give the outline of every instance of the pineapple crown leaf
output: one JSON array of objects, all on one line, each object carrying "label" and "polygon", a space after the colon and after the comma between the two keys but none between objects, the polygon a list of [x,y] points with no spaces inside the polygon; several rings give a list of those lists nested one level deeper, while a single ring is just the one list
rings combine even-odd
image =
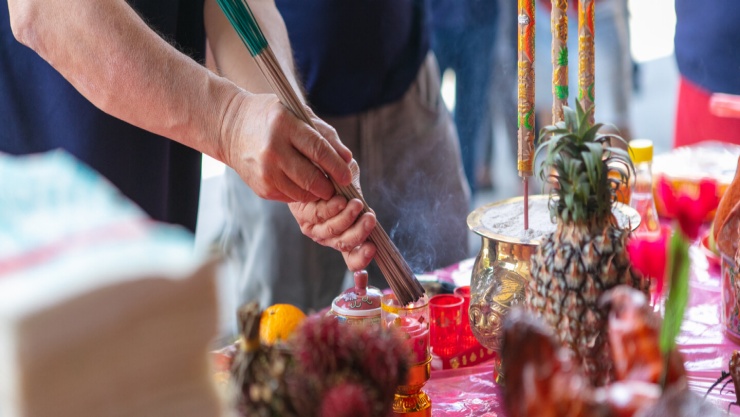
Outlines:
[{"label": "pineapple crown leaf", "polygon": [[599,130],[605,125],[599,123],[591,125],[590,120],[593,108],[585,112],[578,101],[575,109],[563,107],[563,120],[553,125],[544,127],[540,131],[539,141],[534,158],[544,153],[544,158],[539,174],[544,183],[553,185],[550,195],[551,216],[566,222],[584,222],[593,219],[611,220],[611,207],[616,198],[618,187],[628,181],[630,169],[632,165],[629,155],[625,150],[611,146],[612,140],[627,143],[617,135],[600,134]]}]

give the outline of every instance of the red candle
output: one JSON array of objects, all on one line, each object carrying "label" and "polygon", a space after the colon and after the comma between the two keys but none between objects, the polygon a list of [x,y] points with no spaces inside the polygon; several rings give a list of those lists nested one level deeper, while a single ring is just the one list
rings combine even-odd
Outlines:
[{"label": "red candle", "polygon": [[464,300],[462,314],[462,323],[461,327],[462,329],[460,339],[465,350],[478,344],[477,340],[472,332],[469,317],[469,308],[471,295],[470,294],[470,286],[460,286],[454,290],[454,294],[461,296]]},{"label": "red candle", "polygon": [[462,308],[465,300],[459,296],[451,294],[440,294],[433,296],[430,300],[430,314],[431,318],[430,337],[432,350],[434,354],[442,357],[450,357],[462,350],[460,339],[462,328]]}]

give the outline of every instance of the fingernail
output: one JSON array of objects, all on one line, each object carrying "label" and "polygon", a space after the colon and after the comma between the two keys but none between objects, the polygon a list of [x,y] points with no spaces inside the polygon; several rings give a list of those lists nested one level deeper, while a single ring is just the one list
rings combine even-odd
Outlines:
[{"label": "fingernail", "polygon": [[366,258],[370,258],[372,255],[372,251],[369,249],[364,249],[363,252],[363,256]]}]

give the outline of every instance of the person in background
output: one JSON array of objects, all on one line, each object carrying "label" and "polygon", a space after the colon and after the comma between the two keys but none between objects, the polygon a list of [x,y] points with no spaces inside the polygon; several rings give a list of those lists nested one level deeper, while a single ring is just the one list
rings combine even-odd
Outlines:
[{"label": "person in background", "polygon": [[[595,7],[595,121],[614,126],[622,137],[629,140],[632,132],[630,113],[632,86],[632,64],[629,40],[627,8],[625,4],[626,0],[595,0]],[[550,24],[551,2],[547,0],[539,0],[536,5],[536,15],[535,102],[537,113],[536,124],[540,127],[551,124],[552,118],[552,65],[551,52],[552,38]],[[578,1],[569,1],[568,23],[569,105],[574,106],[578,91]]]},{"label": "person in background", "polygon": [[[435,59],[429,48],[430,38],[425,2],[416,0],[277,0],[276,4],[285,22],[300,79],[308,101],[317,114],[336,129],[341,140],[351,150],[361,169],[360,182],[364,197],[402,254],[416,272],[426,271],[458,262],[467,256],[467,218],[470,198],[462,167],[454,125],[440,97],[439,74]],[[241,303],[256,299],[263,305],[291,303],[307,311],[327,307],[348,284],[343,284],[348,268],[336,252],[319,246],[303,236],[284,205],[262,200],[240,180],[236,172],[228,169],[225,174],[225,223],[221,241],[235,279]],[[244,78],[240,65],[249,58],[247,52],[221,15],[220,24],[209,25],[208,37],[222,48],[230,46],[230,52],[220,51],[215,60],[220,73],[240,84]],[[386,288],[388,283],[373,263],[369,269],[370,285]]]},{"label": "person in background", "polygon": [[676,19],[675,55],[680,77],[674,135],[674,147],[684,146],[707,140],[716,140],[740,145],[740,118],[737,113],[720,111],[720,106],[727,108],[740,107],[740,29],[737,24],[740,19],[740,3],[716,0],[701,2],[686,0],[675,0]]},{"label": "person in background", "polygon": [[498,8],[498,18],[495,48],[495,55],[489,99],[491,116],[486,120],[483,138],[483,151],[479,157],[483,159],[482,166],[477,175],[477,182],[479,189],[495,187],[492,174],[493,156],[493,151],[500,152],[505,148],[504,144],[508,143],[509,153],[508,157],[515,162],[517,158],[517,53],[517,3],[509,0],[497,0]]},{"label": "person in background", "polygon": [[[0,151],[16,155],[28,154],[62,148],[96,169],[155,219],[177,224],[194,230],[198,205],[201,151],[234,168],[241,178],[261,197],[291,203],[294,215],[313,239],[343,250],[349,264],[364,267],[374,254],[374,246],[368,242],[366,229],[376,221],[370,213],[357,222],[359,201],[335,197],[333,186],[319,168],[343,185],[351,182],[350,162],[352,155],[326,123],[314,117],[318,131],[297,120],[272,94],[254,94],[202,67],[205,47],[203,1],[191,0],[160,2],[109,0],[9,0],[0,12]],[[273,4],[261,2],[257,10],[268,25],[275,25],[274,32],[285,31]],[[277,45],[278,54],[289,59],[290,51],[287,45]]]},{"label": "person in background", "polygon": [[491,148],[484,142],[492,140],[488,127],[490,115],[490,101],[489,96],[494,63],[498,16],[498,2],[491,0],[431,0],[432,24],[433,28],[432,47],[438,60],[441,74],[450,68],[455,74],[455,98],[454,117],[457,128],[465,173],[473,195],[477,189],[478,177],[483,177],[482,171],[486,170],[484,151]]}]

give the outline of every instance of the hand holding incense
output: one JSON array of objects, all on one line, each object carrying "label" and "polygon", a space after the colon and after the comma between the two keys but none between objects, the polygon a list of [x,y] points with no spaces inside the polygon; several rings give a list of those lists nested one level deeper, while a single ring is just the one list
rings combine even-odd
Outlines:
[{"label": "hand holding incense", "polygon": [[517,166],[519,174],[523,179],[524,185],[524,227],[528,229],[528,177],[533,174],[533,161],[535,129],[534,96],[534,71],[535,47],[534,43],[535,29],[535,0],[518,0],[518,130],[518,155]]},{"label": "hand holding incense", "polygon": [[[248,49],[273,90],[283,104],[299,118],[310,126],[315,127],[304,105],[283,71],[275,55],[264,36],[251,10],[245,0],[217,0],[220,7]],[[400,302],[404,305],[418,300],[424,293],[423,288],[393,242],[378,222],[368,238],[377,246],[376,261],[391,288]],[[329,177],[338,193],[348,199],[359,199],[363,204],[363,214],[371,211],[359,190],[352,185],[342,186],[333,179]]]}]

